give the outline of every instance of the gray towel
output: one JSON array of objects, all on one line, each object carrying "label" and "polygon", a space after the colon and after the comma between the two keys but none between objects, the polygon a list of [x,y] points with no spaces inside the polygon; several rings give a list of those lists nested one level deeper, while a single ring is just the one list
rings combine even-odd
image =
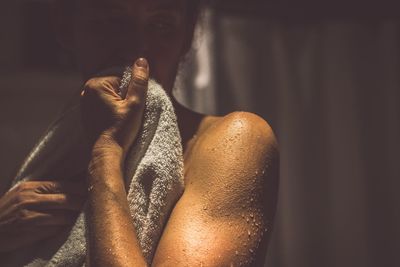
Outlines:
[{"label": "gray towel", "polygon": [[[151,262],[164,226],[173,207],[183,192],[183,161],[181,140],[173,107],[166,93],[155,81],[150,80],[142,127],[138,137],[127,156],[124,175],[128,191],[128,200],[132,218],[143,253],[149,263]],[[27,158],[14,181],[14,185],[23,180],[70,179],[76,179],[85,173],[88,161],[89,150],[86,144],[80,120],[80,105],[75,103],[72,108],[68,109],[58,121],[52,125]],[[82,211],[73,227],[54,237],[10,254],[0,262],[2,266],[84,266],[86,251],[86,237],[85,212]],[[128,68],[124,73],[121,85],[121,90],[125,90],[130,80],[130,69]]]}]

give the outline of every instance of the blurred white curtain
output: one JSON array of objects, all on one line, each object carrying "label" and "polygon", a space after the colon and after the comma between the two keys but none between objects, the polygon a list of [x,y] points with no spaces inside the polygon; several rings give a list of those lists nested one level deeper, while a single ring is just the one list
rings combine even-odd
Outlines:
[{"label": "blurred white curtain", "polygon": [[[378,267],[391,267],[400,266],[398,254],[400,247],[400,155],[400,75],[400,22],[393,20],[342,20],[295,22],[286,22],[211,13],[211,21],[202,30],[207,33],[201,42],[208,47],[199,47],[183,70],[181,80],[176,95],[181,102],[197,111],[208,113],[215,112],[222,114],[234,110],[247,110],[255,112],[267,119],[276,131],[281,147],[281,179],[278,211],[275,229],[267,257],[267,266],[278,267]],[[206,75],[209,86],[198,82],[199,66],[208,66],[210,71]]]},{"label": "blurred white curtain", "polygon": [[213,10],[207,9],[201,17],[201,23],[199,23],[195,31],[193,46],[192,50],[181,64],[175,84],[174,96],[181,104],[201,113],[209,114],[213,114],[217,112],[216,97],[216,56],[216,38],[215,25],[216,19]]}]

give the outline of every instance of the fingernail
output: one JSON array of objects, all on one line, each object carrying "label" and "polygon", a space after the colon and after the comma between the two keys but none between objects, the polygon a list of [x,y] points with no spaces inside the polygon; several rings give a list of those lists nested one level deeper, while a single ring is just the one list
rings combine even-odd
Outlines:
[{"label": "fingernail", "polygon": [[144,58],[138,58],[140,59],[136,60],[135,65],[138,67],[146,69],[148,68],[148,63],[146,59]]}]

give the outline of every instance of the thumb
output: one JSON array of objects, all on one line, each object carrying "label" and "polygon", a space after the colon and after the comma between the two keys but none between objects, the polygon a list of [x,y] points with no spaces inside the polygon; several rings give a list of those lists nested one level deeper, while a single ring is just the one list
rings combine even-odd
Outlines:
[{"label": "thumb", "polygon": [[130,83],[127,90],[126,99],[129,99],[134,98],[137,100],[141,100],[144,98],[147,91],[148,82],[149,78],[149,68],[147,60],[143,58],[138,58],[132,68],[132,74]]}]

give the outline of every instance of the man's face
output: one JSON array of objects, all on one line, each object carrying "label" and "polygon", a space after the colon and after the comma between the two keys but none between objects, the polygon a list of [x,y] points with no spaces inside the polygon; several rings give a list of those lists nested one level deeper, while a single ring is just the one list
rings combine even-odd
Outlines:
[{"label": "man's face", "polygon": [[74,17],[73,42],[73,47],[80,69],[87,78],[109,67],[131,64],[139,57],[144,57],[149,60],[151,76],[161,83],[166,90],[171,90],[175,78],[178,65],[184,53],[185,47],[191,38],[192,20],[187,17],[186,0],[79,0],[77,11]]}]

